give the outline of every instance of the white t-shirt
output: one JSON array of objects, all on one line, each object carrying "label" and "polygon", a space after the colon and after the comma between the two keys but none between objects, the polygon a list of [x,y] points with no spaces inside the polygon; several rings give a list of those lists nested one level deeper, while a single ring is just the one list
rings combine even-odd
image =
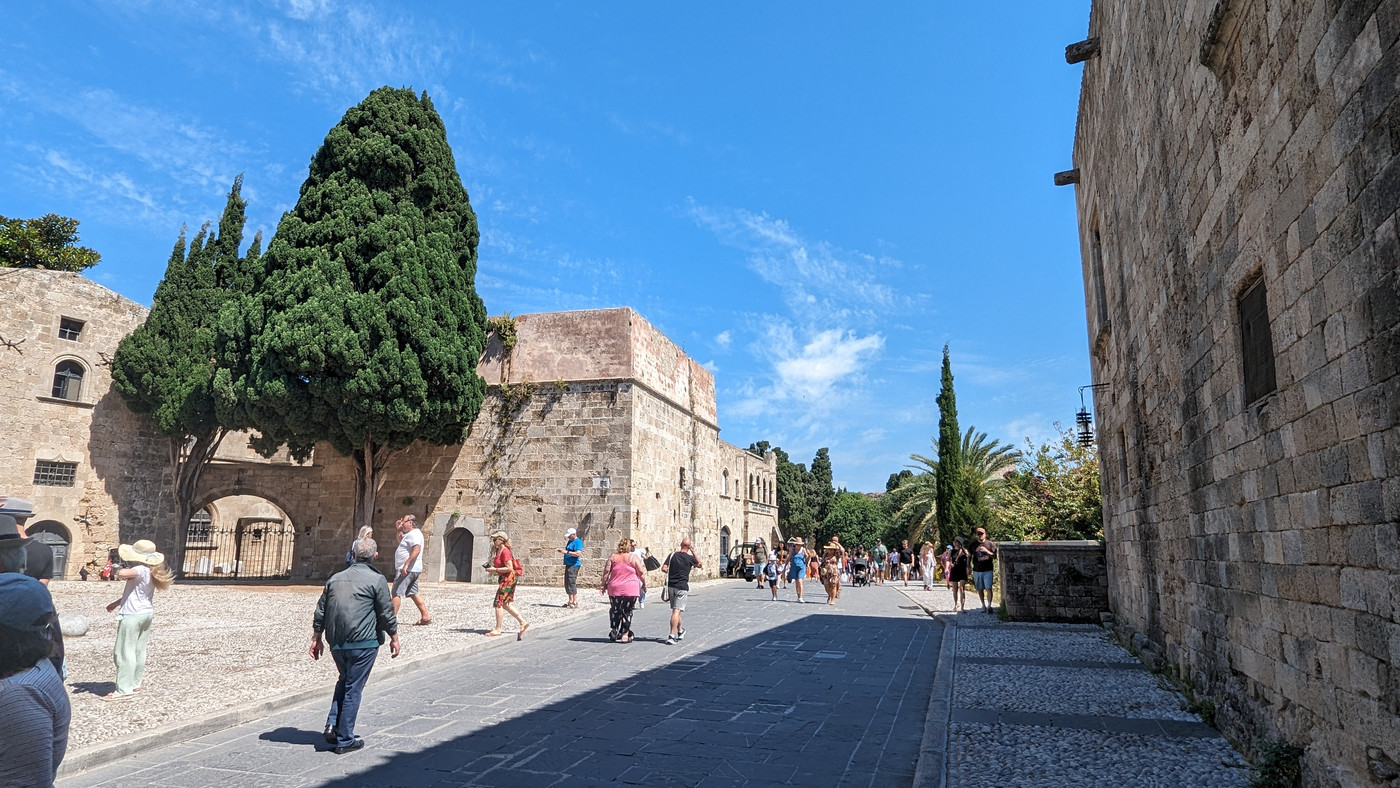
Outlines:
[{"label": "white t-shirt", "polygon": [[152,581],[150,569],[143,564],[131,567],[139,576],[127,580],[123,593],[118,611],[118,615],[135,615],[149,613],[153,613],[153,599],[154,587]]},{"label": "white t-shirt", "polygon": [[[402,572],[407,561],[413,546],[418,545],[421,549],[424,543],[422,531],[418,528],[413,528],[400,540],[395,553],[395,572]],[[407,570],[411,573],[421,573],[423,566],[423,551],[420,549],[412,567]]]}]

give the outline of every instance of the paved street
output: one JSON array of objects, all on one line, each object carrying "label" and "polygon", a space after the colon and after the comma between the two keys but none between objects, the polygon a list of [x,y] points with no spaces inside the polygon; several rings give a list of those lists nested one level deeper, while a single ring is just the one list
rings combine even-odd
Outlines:
[{"label": "paved street", "polygon": [[[59,781],[63,788],[82,786],[518,786],[579,785],[617,781],[641,785],[732,786],[759,784],[903,786],[912,784],[943,628],[893,588],[846,589],[837,607],[793,603],[790,587],[775,603],[751,584],[728,581],[703,585],[691,594],[684,642],[665,646],[668,611],[655,594],[633,623],[641,639],[632,644],[608,643],[606,617],[598,615],[475,655],[398,678],[371,680],[357,728],[369,747],[341,757],[326,751],[320,735],[329,699],[300,705],[259,721],[153,751]],[[809,588],[810,599],[825,597]]]}]

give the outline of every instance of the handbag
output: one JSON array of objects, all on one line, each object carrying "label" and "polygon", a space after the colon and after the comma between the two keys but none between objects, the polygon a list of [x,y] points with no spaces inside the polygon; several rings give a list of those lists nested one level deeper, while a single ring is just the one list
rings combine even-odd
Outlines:
[{"label": "handbag", "polygon": [[661,600],[664,602],[670,602],[670,590],[669,586],[663,586],[663,589],[661,593]]},{"label": "handbag", "polygon": [[660,568],[661,563],[658,559],[651,555],[647,555],[644,561],[645,568],[649,571],[654,571]]}]

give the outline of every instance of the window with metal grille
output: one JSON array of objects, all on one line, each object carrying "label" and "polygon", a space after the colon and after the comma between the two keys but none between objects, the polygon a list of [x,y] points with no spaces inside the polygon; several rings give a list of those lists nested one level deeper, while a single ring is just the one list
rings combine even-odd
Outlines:
[{"label": "window with metal grille", "polygon": [[188,523],[186,543],[210,543],[212,536],[212,517],[207,509],[200,509],[192,515]]},{"label": "window with metal grille", "polygon": [[85,372],[81,364],[75,361],[61,361],[55,368],[52,392],[54,398],[76,401],[80,400],[83,379]]},{"label": "window with metal grille", "polygon": [[1262,280],[1249,289],[1239,298],[1238,307],[1241,330],[1241,342],[1245,403],[1250,404],[1276,390],[1275,363],[1271,337],[1265,285]]},{"label": "window with metal grille", "polygon": [[36,462],[33,484],[37,486],[52,486],[71,487],[75,486],[75,482],[77,463],[50,461],[41,461]]},{"label": "window with metal grille", "polygon": [[61,318],[58,335],[62,339],[73,341],[78,340],[85,325],[83,321],[65,317]]}]

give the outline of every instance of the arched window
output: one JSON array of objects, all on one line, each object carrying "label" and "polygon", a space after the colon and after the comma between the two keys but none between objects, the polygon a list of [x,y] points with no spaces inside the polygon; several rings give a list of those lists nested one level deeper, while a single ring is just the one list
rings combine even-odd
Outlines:
[{"label": "arched window", "polygon": [[749,478],[748,500],[756,500],[756,481],[754,476],[750,475]]},{"label": "arched window", "polygon": [[59,363],[55,369],[52,392],[54,398],[72,401],[79,401],[81,394],[82,384],[85,373],[83,366],[78,361],[66,360]]}]

